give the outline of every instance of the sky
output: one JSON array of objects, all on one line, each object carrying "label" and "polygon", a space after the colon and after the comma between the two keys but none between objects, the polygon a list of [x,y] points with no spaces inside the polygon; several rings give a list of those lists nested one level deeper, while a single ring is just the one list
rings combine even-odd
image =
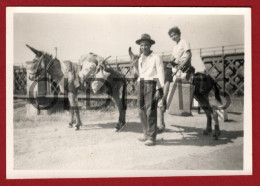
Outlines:
[{"label": "sky", "polygon": [[89,13],[82,12],[64,13],[58,11],[49,13],[27,13],[25,12],[13,14],[13,63],[20,64],[33,59],[34,55],[24,44],[28,44],[36,49],[44,51],[54,55],[56,46],[58,49],[57,57],[61,60],[68,60],[77,61],[83,55],[89,52],[93,52],[103,57],[116,56],[123,58],[127,57],[128,53],[128,48],[131,46],[136,54],[140,47],[134,42],[140,38],[143,33],[148,33],[157,43],[151,47],[153,51],[158,52],[171,51],[175,43],[168,37],[168,30],[174,26],[178,26],[181,30],[181,37],[185,39],[189,42],[192,49],[239,44],[244,44],[244,15],[238,15],[200,14],[197,11],[195,15],[181,13],[177,14],[171,14],[171,9],[157,8],[158,11],[140,11],[136,13],[130,12],[129,13],[123,12],[111,11],[107,13],[97,13],[93,12]]}]

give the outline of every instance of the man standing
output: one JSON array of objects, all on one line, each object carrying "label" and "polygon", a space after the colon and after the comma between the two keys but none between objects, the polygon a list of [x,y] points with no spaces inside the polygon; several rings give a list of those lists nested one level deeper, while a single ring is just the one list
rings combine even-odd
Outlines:
[{"label": "man standing", "polygon": [[148,146],[156,145],[155,144],[157,132],[157,104],[158,100],[162,98],[163,94],[164,78],[164,70],[163,63],[158,55],[157,55],[151,50],[151,46],[156,42],[151,39],[150,35],[146,34],[142,34],[141,39],[139,39],[135,42],[140,46],[141,55],[138,62],[139,76],[138,80],[139,82],[138,101],[139,109],[139,113],[143,130],[143,137],[138,140],[145,142],[144,144]]}]

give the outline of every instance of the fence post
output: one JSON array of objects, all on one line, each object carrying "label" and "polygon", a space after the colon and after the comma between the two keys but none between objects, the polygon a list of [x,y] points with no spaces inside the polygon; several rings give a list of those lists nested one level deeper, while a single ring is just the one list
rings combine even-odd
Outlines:
[{"label": "fence post", "polygon": [[[51,93],[51,76],[47,74],[46,77],[47,77],[46,88],[46,95],[50,95]],[[50,81],[49,82],[49,80],[50,80]]]},{"label": "fence post", "polygon": [[27,77],[27,95],[26,112],[26,118],[30,118],[34,116],[39,114],[39,113],[38,109],[33,106],[31,101],[38,98],[36,98],[36,97],[38,93],[38,85],[37,83],[33,89],[32,90],[32,85],[34,81],[31,81],[29,78],[29,73],[26,73]]},{"label": "fence post", "polygon": [[15,80],[16,78],[15,67],[13,67],[13,92],[14,96],[16,93]]},{"label": "fence post", "polygon": [[226,46],[222,46],[222,53],[223,67],[222,66],[223,70],[222,72],[223,74],[223,92],[225,92],[225,82],[226,84],[225,79],[225,50],[224,52],[225,48],[224,47]]},{"label": "fence post", "polygon": [[164,52],[162,52],[162,62],[164,57]]}]

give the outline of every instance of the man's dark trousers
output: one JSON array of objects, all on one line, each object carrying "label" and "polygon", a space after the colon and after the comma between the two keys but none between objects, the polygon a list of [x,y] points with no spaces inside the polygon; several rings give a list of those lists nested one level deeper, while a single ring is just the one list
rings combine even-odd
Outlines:
[{"label": "man's dark trousers", "polygon": [[138,102],[139,114],[141,121],[142,126],[144,135],[144,137],[148,139],[154,140],[156,139],[157,123],[157,100],[155,100],[156,86],[156,82],[151,80],[141,80],[139,85],[138,94]]}]

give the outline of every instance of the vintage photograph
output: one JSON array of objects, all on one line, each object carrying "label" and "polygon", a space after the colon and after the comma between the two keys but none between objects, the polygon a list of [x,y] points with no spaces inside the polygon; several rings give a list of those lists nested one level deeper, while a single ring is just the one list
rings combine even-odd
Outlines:
[{"label": "vintage photograph", "polygon": [[80,178],[103,177],[146,177],[224,175],[252,175],[252,114],[251,55],[251,8],[208,8],[136,7],[6,7],[6,80],[7,148],[6,152],[7,162],[7,178]]}]

